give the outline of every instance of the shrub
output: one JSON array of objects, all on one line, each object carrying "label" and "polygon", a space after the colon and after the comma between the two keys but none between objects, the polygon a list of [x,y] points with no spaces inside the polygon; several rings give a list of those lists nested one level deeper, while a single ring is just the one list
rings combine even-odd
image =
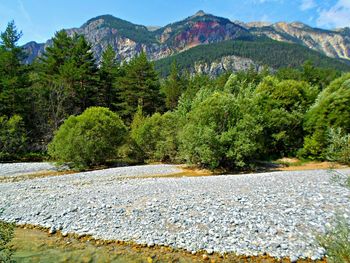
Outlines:
[{"label": "shrub", "polygon": [[115,158],[116,156],[117,148],[123,143],[127,130],[127,129],[118,115],[106,108],[100,107],[92,107],[85,110],[80,116],[71,116],[64,122],[56,133],[51,143],[49,144],[48,151],[51,157],[61,162],[72,162],[75,167],[80,169],[104,163],[108,159]]},{"label": "shrub", "polygon": [[326,262],[341,263],[346,262],[350,262],[350,226],[348,222],[343,218],[338,218],[336,226],[332,229],[328,231],[326,235],[319,237],[319,241],[320,245],[326,249],[328,258]]},{"label": "shrub", "polygon": [[155,161],[176,161],[178,143],[177,142],[177,133],[180,126],[179,120],[175,113],[169,112],[162,115],[158,113],[156,113],[150,117],[144,117],[142,114],[142,110],[139,108],[138,112],[137,112],[131,125],[131,137],[135,142],[140,150],[141,148],[144,154],[144,158]]},{"label": "shrub", "polygon": [[[309,134],[304,144],[303,154],[307,157],[316,158],[321,154],[321,158],[325,158],[328,145],[328,138],[327,133],[330,127],[335,129],[340,128],[346,133],[350,133],[350,74],[347,74],[335,80],[324,90],[320,93],[315,103],[306,114],[305,118],[304,127]],[[312,140],[312,148],[308,147],[309,140]],[[313,149],[317,149],[316,153]]]},{"label": "shrub", "polygon": [[327,155],[327,159],[331,161],[335,161],[346,164],[350,164],[350,134],[345,134],[343,133],[341,128],[337,128],[339,129],[330,129],[328,133],[328,139],[329,143],[328,147],[326,151]]},{"label": "shrub", "polygon": [[[9,263],[15,262],[12,259],[13,250],[11,246],[9,244],[12,239],[13,239],[14,233],[14,224],[5,222],[0,220],[0,262]],[[1,209],[0,211],[0,215],[2,213]]]},{"label": "shrub", "polygon": [[259,140],[261,136],[262,128],[260,124],[260,115],[255,113],[253,100],[249,92],[237,96],[224,92],[215,92],[198,101],[194,99],[193,109],[189,113],[184,127],[179,136],[180,144],[180,154],[182,158],[191,163],[206,166],[213,169],[220,166],[229,167],[243,167],[248,165],[254,158],[258,156],[261,148],[261,144]]},{"label": "shrub", "polygon": [[[326,229],[326,234],[318,236],[318,241],[319,245],[325,248],[328,255],[327,262],[340,263],[346,262],[350,262],[350,225],[348,220],[349,219],[342,215],[338,215],[335,221],[335,225]],[[333,176],[332,180],[340,185],[340,186],[350,188],[350,177],[344,174],[337,172]]]},{"label": "shrub", "polygon": [[265,127],[266,153],[270,156],[276,156],[295,155],[298,149],[302,147],[304,134],[303,123],[305,113],[310,106],[314,101],[317,93],[317,89],[310,87],[306,82],[291,80],[286,80],[280,81],[274,77],[268,76],[260,83],[256,90],[256,94],[261,108],[260,112],[265,116]]},{"label": "shrub", "polygon": [[22,117],[18,115],[15,115],[8,119],[6,116],[0,116],[0,160],[5,160],[9,158],[17,158],[26,148],[26,132],[24,127],[24,123]]}]

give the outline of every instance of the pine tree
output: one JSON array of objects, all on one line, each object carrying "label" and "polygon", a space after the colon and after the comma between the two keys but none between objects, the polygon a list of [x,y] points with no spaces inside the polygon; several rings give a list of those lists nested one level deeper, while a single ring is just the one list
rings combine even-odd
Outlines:
[{"label": "pine tree", "polygon": [[87,107],[93,106],[97,104],[98,96],[98,79],[96,63],[95,59],[93,54],[91,45],[87,42],[84,36],[80,35],[74,35],[73,40],[74,45],[70,59],[73,71],[71,72],[74,77],[75,87],[74,86],[75,91],[76,105],[80,111],[79,113],[84,111]]},{"label": "pine tree", "polygon": [[0,116],[5,115],[9,117],[15,114],[23,115],[27,113],[27,100],[26,89],[29,85],[28,74],[28,67],[22,64],[22,61],[24,57],[24,53],[17,43],[23,34],[17,30],[13,20],[7,26],[6,30],[1,33],[0,39]]},{"label": "pine tree", "polygon": [[115,105],[118,109],[118,113],[125,119],[126,123],[130,123],[133,116],[137,109],[139,101],[142,101],[142,107],[145,114],[150,115],[156,111],[160,107],[162,100],[160,93],[160,85],[158,75],[154,68],[154,64],[148,61],[145,53],[143,51],[140,55],[135,57],[127,64],[123,66],[124,74],[119,80],[118,83],[117,97],[118,101]]},{"label": "pine tree", "polygon": [[102,54],[102,58],[101,65],[99,71],[100,81],[99,104],[103,106],[108,107],[114,111],[113,103],[115,99],[116,93],[114,85],[115,85],[116,79],[120,76],[121,72],[119,65],[116,59],[116,53],[112,46],[108,45],[106,49]]},{"label": "pine tree", "polygon": [[[83,36],[75,35],[72,37],[68,36],[66,32],[62,30],[56,33],[51,46],[47,48],[43,56],[38,63],[38,80],[35,86],[39,98],[37,100],[40,113],[37,113],[38,116],[42,115],[47,116],[46,124],[50,126],[41,130],[46,130],[45,141],[51,140],[53,132],[58,128],[69,115],[76,115],[81,113],[87,108],[97,104],[98,85],[97,70],[94,57],[90,45]],[[41,125],[46,125],[41,123],[46,120],[40,119]]]},{"label": "pine tree", "polygon": [[172,62],[170,74],[163,84],[162,90],[165,95],[165,100],[166,108],[170,110],[172,110],[176,108],[178,101],[178,100],[182,93],[184,89],[184,82],[182,78],[180,76],[178,72],[176,61],[175,60]]}]

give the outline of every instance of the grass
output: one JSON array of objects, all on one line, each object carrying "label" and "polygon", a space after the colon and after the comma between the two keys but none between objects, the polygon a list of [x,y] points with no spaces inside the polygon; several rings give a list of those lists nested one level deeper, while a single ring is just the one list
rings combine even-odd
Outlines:
[{"label": "grass", "polygon": [[328,262],[337,263],[350,263],[350,226],[346,219],[342,218],[338,218],[335,228],[329,230],[327,234],[318,238],[320,245],[326,249],[328,257]]},{"label": "grass", "polygon": [[[15,262],[12,258],[13,254],[13,250],[11,245],[9,245],[14,236],[14,224],[9,223],[2,221],[0,221],[0,262],[6,263]],[[1,214],[3,212],[1,211],[0,211]]]}]

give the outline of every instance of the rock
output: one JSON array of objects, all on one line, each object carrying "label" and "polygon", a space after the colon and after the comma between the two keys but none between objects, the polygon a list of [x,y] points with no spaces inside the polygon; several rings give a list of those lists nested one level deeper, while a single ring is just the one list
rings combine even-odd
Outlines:
[{"label": "rock", "polygon": [[298,260],[298,256],[292,255],[290,258],[290,262],[292,263],[296,263]]},{"label": "rock", "polygon": [[205,250],[207,251],[208,255],[212,255],[214,252],[214,250],[210,249]]},{"label": "rock", "polygon": [[49,230],[49,234],[55,234],[57,231],[56,227],[54,226],[52,226]]}]

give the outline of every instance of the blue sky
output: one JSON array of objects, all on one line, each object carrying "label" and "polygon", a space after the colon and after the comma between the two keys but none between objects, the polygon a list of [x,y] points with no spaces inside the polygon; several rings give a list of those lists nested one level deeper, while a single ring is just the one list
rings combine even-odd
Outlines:
[{"label": "blue sky", "polygon": [[84,0],[0,0],[0,31],[3,31],[10,20],[15,20],[18,29],[22,30],[23,34],[20,45],[32,40],[39,42],[43,42],[52,37],[55,32],[63,28],[78,27],[91,18],[103,14],[110,14],[137,24],[163,26],[169,23],[180,20],[189,16],[200,10],[234,20],[240,20],[245,22],[256,21],[267,21],[271,22],[284,21],[290,22],[295,21],[300,21],[315,27],[332,28],[350,26],[350,0],[169,0]]}]

